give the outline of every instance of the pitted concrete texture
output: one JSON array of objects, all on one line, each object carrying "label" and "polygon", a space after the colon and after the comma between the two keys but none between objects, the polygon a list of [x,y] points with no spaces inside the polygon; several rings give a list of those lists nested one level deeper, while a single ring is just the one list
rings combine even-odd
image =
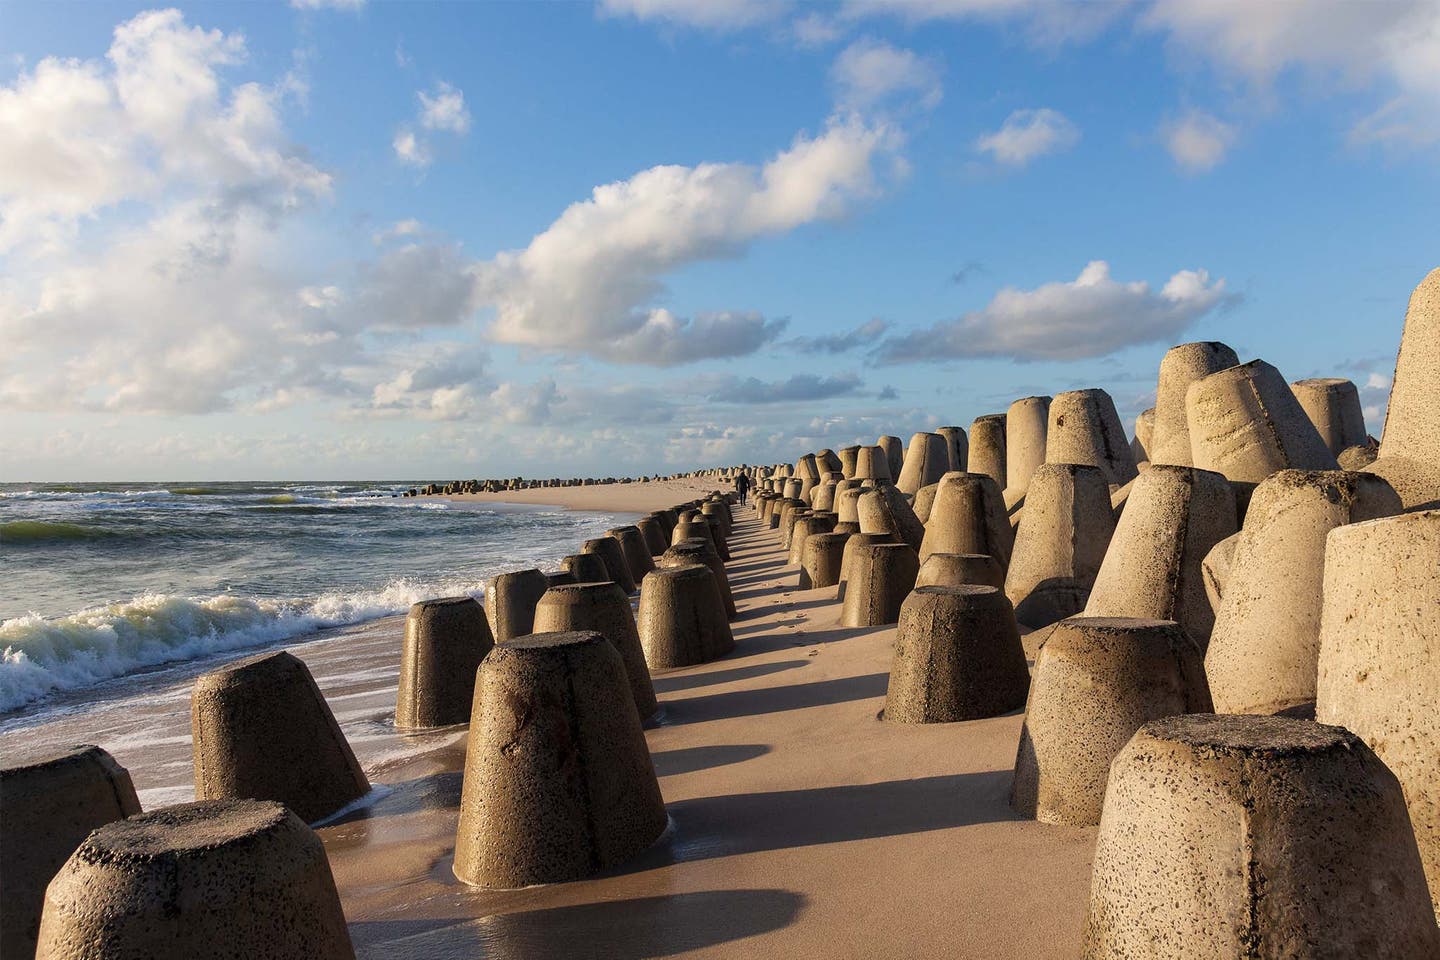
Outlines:
[{"label": "pitted concrete texture", "polygon": [[894,536],[885,532],[875,532],[869,533],[856,531],[851,533],[845,544],[842,554],[840,580],[837,586],[837,600],[844,601],[850,568],[859,549],[863,546],[878,543],[891,543],[898,542]]},{"label": "pitted concrete texture", "polygon": [[862,494],[857,504],[860,527],[863,532],[888,533],[896,539],[907,544],[917,552],[924,540],[926,528],[915,515],[909,503],[896,487],[888,484]]},{"label": "pitted concrete texture", "polygon": [[400,728],[429,728],[468,723],[473,695],[475,673],[480,662],[494,645],[494,638],[483,608],[471,597],[463,596],[422,601],[412,605],[407,616],[398,685],[395,725]]},{"label": "pitted concrete texture", "polygon": [[942,426],[937,428],[935,432],[944,438],[949,456],[949,464],[946,472],[967,470],[968,458],[968,440],[965,430],[958,426]]},{"label": "pitted concrete texture", "polygon": [[1188,387],[1186,406],[1191,449],[1195,467],[1224,474],[1229,480],[1256,483],[1281,469],[1336,470],[1339,465],[1279,371],[1261,359],[1209,374]]},{"label": "pitted concrete texture", "polygon": [[797,523],[801,518],[810,516],[812,512],[808,507],[795,505],[782,514],[781,525],[779,529],[781,544],[788,551],[790,547]]},{"label": "pitted concrete texture", "polygon": [[1028,669],[1010,603],[999,589],[985,585],[915,587],[901,607],[884,714],[885,721],[899,723],[946,723],[998,716],[1024,706],[1029,683]]},{"label": "pitted concrete texture", "polygon": [[934,500],[939,488],[939,481],[921,488],[915,495],[912,504],[912,508],[917,518],[922,524],[927,523],[933,507]]},{"label": "pitted concrete texture", "polygon": [[859,498],[865,491],[859,487],[852,487],[839,491],[835,505],[835,511],[837,515],[837,523],[859,523],[858,504]]},{"label": "pitted concrete texture", "polygon": [[853,445],[842,448],[839,452],[839,457],[841,464],[841,471],[845,478],[854,478],[857,474],[857,468],[861,446]]},{"label": "pitted concrete texture", "polygon": [[1080,613],[1084,609],[1115,528],[1107,477],[1097,466],[1048,463],[1036,469],[1026,498],[1026,520],[1016,532],[1013,553],[1005,580],[1005,590],[1020,623],[1038,628]]},{"label": "pitted concrete texture", "polygon": [[[629,859],[651,845],[665,829],[666,814],[639,717],[628,705],[630,697],[624,664],[616,649],[595,632],[540,633],[498,646],[481,666],[465,767],[454,863],[455,877],[476,887],[509,888],[574,880]],[[646,583],[663,572],[647,574]]]},{"label": "pitted concrete texture", "polygon": [[1226,344],[1217,342],[1193,342],[1176,346],[1167,351],[1160,364],[1151,443],[1146,445],[1152,463],[1185,466],[1196,465],[1193,458],[1187,410],[1187,392],[1192,384],[1212,374],[1240,364],[1235,351]]},{"label": "pitted concrete texture", "polygon": [[[491,631],[495,638],[502,641],[532,632],[535,605],[548,587],[543,573],[535,568],[502,574],[493,578],[487,583],[485,596]],[[612,579],[608,574],[602,579]]]},{"label": "pitted concrete texture", "polygon": [[728,546],[728,541],[724,526],[718,517],[705,517],[707,524],[710,528],[712,542],[718,554],[722,560],[729,561],[731,557]]},{"label": "pitted concrete texture", "polygon": [[1315,701],[1327,535],[1338,526],[1394,515],[1403,509],[1398,496],[1383,479],[1365,473],[1285,470],[1275,474],[1257,486],[1238,537],[1206,655],[1206,671],[1217,712],[1271,714],[1311,705]]},{"label": "pitted concrete texture", "polygon": [[629,688],[639,718],[643,721],[654,715],[658,706],[629,599],[616,584],[607,582],[561,586],[548,591],[537,606],[534,633],[556,633],[591,631],[599,633],[616,648],[624,664]]},{"label": "pitted concrete texture", "polygon": [[561,562],[562,568],[571,573],[575,578],[575,582],[605,582],[611,580],[609,572],[602,558],[595,554],[589,553],[578,554],[566,556]]},{"label": "pitted concrete texture", "polygon": [[1006,415],[1007,487],[1003,489],[1007,508],[1013,508],[1022,501],[1034,471],[1046,460],[1046,445],[1050,396],[1020,398],[1011,404]]},{"label": "pitted concrete texture", "polygon": [[1011,803],[1020,814],[1050,824],[1093,825],[1099,823],[1110,764],[1138,728],[1148,721],[1172,715],[1212,710],[1200,654],[1194,643],[1174,621],[1127,618],[1075,617],[1059,622],[1038,650],[1016,761]]},{"label": "pitted concrete texture", "polygon": [[708,662],[730,653],[735,644],[715,575],[702,563],[687,566],[661,567],[646,576],[641,593],[637,623],[646,662],[652,670],[688,666]]},{"label": "pitted concrete texture", "polygon": [[1292,392],[1330,451],[1336,456],[1349,447],[1366,443],[1367,437],[1363,414],[1357,388],[1351,380],[1340,378],[1312,378],[1291,383]]},{"label": "pitted concrete texture", "polygon": [[701,512],[708,518],[713,518],[719,523],[722,533],[728,537],[731,531],[733,519],[729,505],[723,501],[717,500],[710,500],[702,505]]},{"label": "pitted concrete texture", "polygon": [[816,452],[815,457],[816,463],[820,470],[822,477],[827,472],[842,472],[843,461],[832,449],[826,448]]},{"label": "pitted concrete texture", "polygon": [[941,479],[918,553],[922,562],[933,553],[987,554],[1008,570],[1014,545],[1013,532],[1006,514],[1003,496],[997,484],[988,475],[952,472]]},{"label": "pitted concrete texture", "polygon": [[[716,537],[716,532],[710,523],[704,519],[688,520],[682,520],[675,525],[671,538],[671,546],[693,537],[699,537],[707,540],[720,556],[724,556]],[[799,504],[798,499],[784,502]]]},{"label": "pitted concrete texture", "polygon": [[1329,533],[1326,549],[1316,714],[1319,721],[1342,725],[1363,738],[1401,781],[1438,915],[1440,911],[1440,510],[1431,510],[1339,527]]},{"label": "pitted concrete texture", "polygon": [[1214,612],[1205,588],[1201,562],[1215,544],[1238,531],[1234,492],[1222,475],[1195,468],[1153,464],[1135,482],[1096,578],[1084,611],[1086,616],[1137,617],[1178,621],[1204,650],[1213,627]]},{"label": "pitted concrete texture", "polygon": [[891,474],[889,455],[882,445],[861,447],[858,452],[856,471],[853,478],[861,480],[868,480],[891,481],[898,473]]},{"label": "pitted concrete texture", "polygon": [[913,588],[918,574],[919,562],[915,551],[905,543],[856,543],[846,569],[847,578],[840,623],[847,627],[877,626],[897,623],[902,603]]},{"label": "pitted concrete texture", "polygon": [[1440,419],[1435,411],[1440,410],[1440,268],[1435,269],[1415,288],[1410,299],[1397,358],[1378,459],[1367,469],[1386,478],[1401,496],[1407,510],[1440,508]]},{"label": "pitted concrete texture", "polygon": [[896,486],[903,494],[914,495],[922,487],[936,482],[949,470],[950,456],[946,438],[936,433],[917,432],[911,438]]},{"label": "pitted concrete texture", "polygon": [[660,555],[668,548],[669,540],[659,516],[651,515],[638,520],[636,525],[644,539],[645,545],[652,558]]},{"label": "pitted concrete texture", "polygon": [[885,435],[878,438],[876,445],[883,453],[885,457],[889,474],[888,478],[882,477],[872,477],[868,479],[889,479],[893,481],[900,477],[903,464],[905,450],[900,438],[890,435]]},{"label": "pitted concrete texture", "polygon": [[809,515],[798,518],[791,532],[787,564],[800,566],[804,559],[807,539],[812,535],[832,532],[836,522],[836,515],[832,513],[813,512]]},{"label": "pitted concrete texture", "polygon": [[1229,578],[1240,533],[1237,532],[1215,544],[1202,560],[1202,577],[1207,597],[1213,610],[1218,611],[1222,604],[1225,586]]},{"label": "pitted concrete texture", "polygon": [[46,887],[72,853],[94,828],[141,812],[129,773],[101,748],[91,745],[78,745],[58,753],[46,753],[18,758],[7,758],[0,770],[0,875],[3,879],[3,907],[0,911],[0,957],[30,958],[35,951]]},{"label": "pitted concrete texture", "polygon": [[1341,451],[1337,456],[1337,460],[1342,470],[1364,470],[1368,472],[1368,468],[1375,462],[1378,456],[1378,444],[1373,444],[1367,441],[1366,443],[1349,447]]},{"label": "pitted concrete texture", "polygon": [[1006,458],[1006,414],[991,414],[975,418],[970,429],[970,444],[968,472],[990,476],[1003,490],[1007,483]]},{"label": "pitted concrete texture", "polygon": [[308,823],[329,815],[368,792],[370,785],[306,665],[288,653],[278,652],[235,663],[196,678],[191,703],[195,796],[201,800],[257,799],[281,802]]},{"label": "pitted concrete texture", "polygon": [[1000,589],[1004,589],[1005,573],[993,557],[983,554],[932,553],[921,563],[915,586],[943,586],[956,587],[964,585],[992,586]]},{"label": "pitted concrete texture", "polygon": [[1152,444],[1155,420],[1155,408],[1151,407],[1143,411],[1135,419],[1135,432],[1131,442],[1132,455],[1137,465],[1151,461],[1150,449]]},{"label": "pitted concrete texture", "polygon": [[1297,958],[1411,958],[1440,956],[1440,942],[1400,792],[1392,774],[1360,740],[1344,729],[1280,717],[1196,715],[1157,720],[1142,727],[1114,760],[1097,843],[1081,956],[1087,960],[1185,960]]},{"label": "pitted concrete texture", "polygon": [[614,528],[607,531],[606,535],[616,540],[619,544],[633,582],[639,583],[647,573],[655,567],[654,561],[643,536],[636,525]]},{"label": "pitted concrete texture", "polygon": [[812,493],[811,505],[813,510],[825,512],[834,512],[835,498],[838,482],[833,480],[824,480]]},{"label": "pitted concrete texture", "polygon": [[708,541],[701,538],[690,538],[668,549],[660,558],[656,566],[683,566],[702,563],[711,569],[720,588],[728,620],[736,620],[737,613],[732,590],[725,565]]},{"label": "pitted concrete texture", "polygon": [[1050,403],[1045,452],[1045,462],[1049,464],[1082,464],[1100,468],[1110,484],[1123,487],[1137,476],[1135,459],[1112,399],[1106,391],[1099,389],[1087,389],[1059,393]]},{"label": "pitted concrete texture", "polygon": [[340,960],[355,957],[334,880],[321,840],[296,815],[277,803],[246,800],[196,802],[167,807],[108,824],[91,833],[68,860],[47,891],[37,957],[58,960],[126,958],[185,960],[201,957],[262,957],[280,960]]},{"label": "pitted concrete texture", "polygon": [[837,586],[839,582],[845,546],[851,535],[847,532],[824,532],[810,535],[806,540],[798,580],[799,589],[806,590]]},{"label": "pitted concrete texture", "polygon": [[[636,585],[629,571],[629,567],[619,542],[608,536],[587,540],[582,545],[582,552],[598,556],[604,562],[608,575],[606,579],[617,583],[626,594],[634,592]],[[708,530],[708,525],[703,520],[693,521],[680,521],[676,528],[675,537],[690,536],[696,535],[695,530],[700,529]]]},{"label": "pitted concrete texture", "polygon": [[803,487],[803,479],[796,477],[791,477],[786,479],[785,483],[782,489],[783,495],[788,499],[795,499],[800,497]]},{"label": "pitted concrete texture", "polygon": [[573,573],[565,570],[558,571],[546,571],[544,574],[546,581],[547,589],[554,586],[578,582]]}]

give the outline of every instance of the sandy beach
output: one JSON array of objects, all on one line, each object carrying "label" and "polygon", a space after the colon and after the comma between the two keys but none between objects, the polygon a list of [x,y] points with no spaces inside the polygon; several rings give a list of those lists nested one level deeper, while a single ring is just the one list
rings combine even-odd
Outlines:
[{"label": "sandy beach", "polygon": [[463,757],[463,737],[440,738],[434,750],[402,764],[368,771],[392,792],[368,809],[321,829],[359,954],[370,957],[582,957],[751,956],[1070,957],[1078,950],[1094,830],[1045,826],[1016,818],[1007,801],[1021,715],[969,723],[901,727],[880,722],[895,628],[842,629],[833,588],[799,592],[775,538],[739,507],[729,570],[740,610],[734,654],[712,663],[654,675],[664,717],[646,733],[672,822],[660,844],[621,868],[584,881],[504,892],[469,889],[450,875]]},{"label": "sandy beach", "polygon": [[457,503],[501,503],[556,506],[574,510],[592,510],[642,513],[665,508],[674,504],[702,496],[716,488],[714,479],[686,477],[681,478],[586,486],[532,488],[492,493],[460,494],[437,496],[432,498]]}]

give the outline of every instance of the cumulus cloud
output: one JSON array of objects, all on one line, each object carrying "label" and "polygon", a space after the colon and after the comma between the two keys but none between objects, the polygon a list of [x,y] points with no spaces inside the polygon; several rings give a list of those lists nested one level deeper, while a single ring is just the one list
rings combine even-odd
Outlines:
[{"label": "cumulus cloud", "polygon": [[1191,111],[1180,118],[1165,124],[1160,128],[1164,145],[1176,163],[1187,172],[1198,173],[1210,171],[1222,161],[1236,139],[1235,129],[1212,115],[1199,111]]},{"label": "cumulus cloud", "polygon": [[476,268],[481,299],[496,309],[490,336],[501,342],[590,355],[625,363],[669,364],[707,357],[743,355],[778,337],[785,323],[744,312],[713,312],[686,319],[655,303],[665,292],[663,276],[687,264],[739,256],[755,239],[842,216],[881,187],[880,161],[896,148],[898,137],[890,128],[852,116],[834,119],[819,136],[798,135],[792,145],[761,166],[733,163],[653,167],[626,180],[597,187],[589,198],[571,205],[524,249],[503,252]]},{"label": "cumulus cloud", "polygon": [[971,357],[1008,357],[1021,360],[1067,360],[1103,356],[1127,346],[1173,340],[1198,319],[1235,298],[1227,293],[1223,279],[1212,280],[1204,269],[1177,271],[1158,292],[1144,281],[1122,282],[1113,279],[1106,261],[1092,261],[1074,281],[1047,283],[1031,291],[1005,287],[982,309],[882,343],[875,354],[879,362],[889,364]]},{"label": "cumulus cloud", "polygon": [[890,322],[880,318],[874,318],[846,332],[815,337],[798,337],[785,342],[784,346],[802,353],[823,354],[837,354],[874,343],[890,328]]},{"label": "cumulus cloud", "polygon": [[638,20],[687,27],[729,32],[775,21],[793,7],[789,0],[601,0],[599,7],[602,14],[614,17],[633,17]]},{"label": "cumulus cloud", "polygon": [[753,377],[727,377],[710,388],[708,395],[709,401],[738,404],[768,404],[788,402],[820,400],[856,393],[862,385],[860,377],[855,372],[846,372],[831,376],[822,376],[811,374],[797,374],[779,381],[763,381]]},{"label": "cumulus cloud", "polygon": [[925,109],[933,109],[942,100],[941,68],[936,61],[921,56],[910,50],[896,47],[882,40],[863,38],[849,45],[837,58],[831,69],[831,80],[836,89],[838,104],[843,108],[853,110],[869,110],[902,102],[912,102]]},{"label": "cumulus cloud", "polygon": [[[443,81],[439,81],[431,91],[416,91],[419,108],[415,122],[422,130],[463,136],[470,130],[471,116],[465,104],[463,91]],[[392,140],[392,147],[397,158],[404,164],[421,168],[427,167],[433,160],[433,151],[428,138],[416,132],[411,124],[398,129]]]},{"label": "cumulus cloud", "polygon": [[1011,113],[998,130],[978,138],[975,145],[977,151],[990,154],[996,162],[1009,166],[1020,167],[1043,155],[1072,148],[1080,140],[1080,131],[1071,121],[1058,111],[1048,108],[1018,110]]}]

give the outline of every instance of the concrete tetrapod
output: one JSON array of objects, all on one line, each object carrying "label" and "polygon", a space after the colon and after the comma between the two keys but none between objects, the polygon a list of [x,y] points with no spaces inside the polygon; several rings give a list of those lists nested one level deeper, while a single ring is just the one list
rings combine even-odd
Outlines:
[{"label": "concrete tetrapod", "polygon": [[939,488],[939,481],[921,488],[915,495],[912,504],[912,508],[918,521],[923,524],[927,523],[934,504],[934,500]]},{"label": "concrete tetrapod", "polygon": [[[885,435],[878,438],[876,446],[883,451],[888,471],[888,477],[870,477],[870,479],[883,479],[898,480],[903,466],[904,448],[899,438],[891,435]],[[865,478],[865,474],[856,474],[860,478]]]},{"label": "concrete tetrapod", "polygon": [[861,495],[867,491],[859,487],[851,487],[838,492],[834,509],[837,515],[837,523],[859,523],[858,502]]},{"label": "concrete tetrapod", "polygon": [[1143,411],[1135,419],[1135,432],[1131,442],[1132,455],[1138,467],[1142,463],[1148,463],[1151,459],[1150,449],[1153,442],[1153,435],[1155,419],[1155,408],[1151,407]]},{"label": "concrete tetrapod", "polygon": [[1341,525],[1395,515],[1403,508],[1398,496],[1382,478],[1363,473],[1285,470],[1272,475],[1257,486],[1235,547],[1206,655],[1206,671],[1217,712],[1268,714],[1298,709],[1307,713],[1315,701],[1327,535]]},{"label": "concrete tetrapod", "polygon": [[838,586],[845,547],[852,534],[844,532],[826,532],[813,534],[806,538],[798,583],[799,589],[806,590]]},{"label": "concrete tetrapod", "polygon": [[1159,370],[1152,439],[1146,446],[1152,463],[1186,466],[1196,465],[1192,454],[1187,409],[1187,391],[1192,384],[1212,374],[1239,365],[1239,360],[1234,350],[1224,343],[1207,341],[1181,344],[1170,349],[1162,359]]},{"label": "concrete tetrapod", "polygon": [[921,563],[915,586],[951,586],[974,585],[991,586],[1004,589],[1005,573],[992,556],[981,554],[932,553]]},{"label": "concrete tetrapod", "polygon": [[[847,627],[877,626],[897,623],[902,605],[914,586],[919,566],[916,552],[904,543],[861,543],[854,544],[846,569],[847,580],[842,608],[841,625]],[[851,553],[851,547],[848,543],[846,553]]]},{"label": "concrete tetrapod", "polygon": [[1399,494],[1407,510],[1440,508],[1440,423],[1435,412],[1440,409],[1440,268],[1434,269],[1416,287],[1409,302],[1396,363],[1378,458],[1366,469],[1387,479]]},{"label": "concrete tetrapod", "polygon": [[968,461],[968,441],[965,430],[958,426],[942,426],[937,428],[935,432],[945,439],[949,457],[949,465],[945,472],[956,471],[966,472]]},{"label": "concrete tetrapod", "polygon": [[548,587],[548,583],[541,571],[532,568],[498,575],[488,582],[485,593],[491,630],[496,640],[503,641],[532,632],[533,619],[535,606]]},{"label": "concrete tetrapod", "polygon": [[1014,534],[1006,515],[1003,496],[997,484],[988,475],[952,472],[942,477],[919,550],[921,563],[933,553],[984,554],[991,556],[1004,569],[1008,569],[1014,544]]},{"label": "concrete tetrapod", "polygon": [[855,478],[859,455],[861,448],[858,444],[842,448],[839,452],[839,456],[841,463],[841,471],[845,478]]},{"label": "concrete tetrapod", "polygon": [[1351,380],[1340,378],[1312,378],[1291,383],[1292,392],[1330,451],[1337,457],[1349,447],[1366,444],[1367,436],[1362,409],[1356,385]]},{"label": "concrete tetrapod", "polygon": [[1212,960],[1216,958],[1411,958],[1440,956],[1440,934],[1429,911],[1424,881],[1396,778],[1357,737],[1343,729],[1290,718],[1202,714],[1161,719],[1144,725],[1117,756],[1111,770],[1096,847],[1081,957],[1087,960]]},{"label": "concrete tetrapod", "polygon": [[[607,579],[618,584],[625,593],[633,593],[636,588],[636,584],[630,574],[629,567],[619,542],[608,536],[583,541],[582,552],[598,556],[604,563],[608,574]],[[682,521],[677,525],[675,536],[679,536],[682,531],[698,528],[709,528],[707,524],[703,521]],[[692,532],[687,532],[687,536],[697,535]]]},{"label": "concrete tetrapod", "polygon": [[781,527],[779,528],[781,544],[789,552],[796,525],[800,519],[812,515],[808,507],[793,506],[782,513]]},{"label": "concrete tetrapod", "polygon": [[832,532],[836,522],[836,515],[832,513],[813,513],[809,515],[798,518],[791,532],[787,563],[791,565],[801,565],[804,561],[806,540],[813,535]]},{"label": "concrete tetrapod", "polygon": [[663,553],[669,547],[669,538],[666,533],[664,525],[658,516],[652,515],[639,519],[636,524],[643,537],[647,548],[653,558]]},{"label": "concrete tetrapod", "polygon": [[668,549],[658,562],[656,567],[672,567],[703,564],[710,568],[720,589],[728,620],[733,621],[737,618],[738,614],[725,565],[708,542],[700,538],[690,538]]},{"label": "concrete tetrapod", "polygon": [[1205,588],[1201,562],[1215,544],[1238,531],[1235,498],[1231,485],[1219,474],[1196,468],[1154,464],[1138,477],[1095,579],[1083,614],[1092,617],[1137,617],[1178,621],[1204,651],[1214,624],[1214,612]]},{"label": "concrete tetrapod", "polygon": [[895,484],[902,493],[912,495],[924,486],[937,482],[949,469],[950,455],[946,439],[937,433],[917,432],[912,437],[906,452],[901,472]]},{"label": "concrete tetrapod", "polygon": [[863,493],[857,502],[857,510],[861,531],[887,533],[918,551],[924,539],[926,528],[915,515],[910,505],[896,487],[886,484],[874,490]]},{"label": "concrete tetrapod", "polygon": [[562,568],[571,573],[574,577],[576,582],[606,582],[611,580],[609,572],[602,558],[595,554],[585,553],[567,556],[561,560]]},{"label": "concrete tetrapod", "polygon": [[242,799],[179,804],[110,823],[89,834],[48,887],[36,958],[67,960],[143,957],[158,960],[188,960],[199,957],[262,957],[280,960],[349,960],[354,954],[333,876],[321,841],[305,823],[279,803]]},{"label": "concrete tetrapod", "polygon": [[653,716],[659,708],[640,641],[629,599],[615,583],[606,582],[559,586],[546,592],[536,609],[534,633],[563,633],[579,631],[598,632],[617,649],[624,664],[629,688],[639,717],[643,721]]},{"label": "concrete tetrapod", "polygon": [[945,723],[999,716],[1024,706],[1029,684],[1027,664],[1010,604],[1001,591],[991,586],[917,586],[902,603],[883,719],[897,723]]},{"label": "concrete tetrapod", "polygon": [[1011,800],[1018,813],[1051,824],[1092,825],[1099,823],[1110,764],[1138,728],[1148,721],[1171,715],[1211,711],[1201,656],[1192,639],[1173,621],[1126,618],[1075,617],[1059,622],[1038,650],[1018,749]]},{"label": "concrete tetrapod", "polygon": [[[481,665],[467,751],[453,870],[462,882],[482,887],[511,888],[578,879],[631,858],[651,845],[665,829],[667,817],[639,717],[630,707],[631,695],[622,656],[597,632],[539,633],[498,645]],[[648,573],[646,583],[665,571]]]},{"label": "concrete tetrapod", "polygon": [[1335,528],[1329,533],[1325,556],[1324,595],[1318,668],[1316,715],[1321,722],[1343,725],[1366,741],[1400,780],[1438,916],[1440,912],[1440,510],[1429,510]]},{"label": "concrete tetrapod", "polygon": [[884,532],[865,533],[861,532],[852,532],[846,542],[842,554],[840,573],[840,579],[837,585],[836,599],[842,602],[845,598],[846,586],[849,577],[849,571],[855,556],[861,546],[879,543],[891,543],[898,542],[894,536]]},{"label": "concrete tetrapod", "polygon": [[0,770],[0,874],[3,878],[4,900],[0,915],[0,956],[26,958],[34,955],[46,888],[63,864],[93,829],[140,812],[140,805],[128,771],[101,748],[91,745],[76,745],[60,752],[7,760]]},{"label": "concrete tetrapod", "polygon": [[821,481],[812,493],[811,505],[813,510],[823,512],[833,512],[835,495],[837,491],[837,481]]},{"label": "concrete tetrapod", "polygon": [[433,728],[469,722],[475,673],[480,662],[494,645],[494,638],[482,607],[470,596],[423,600],[412,605],[407,616],[398,685],[395,726],[402,729]]},{"label": "concrete tetrapod", "polygon": [[632,581],[638,584],[649,571],[654,569],[655,565],[643,536],[637,527],[632,525],[615,528],[606,531],[606,535],[617,541],[621,548]]},{"label": "concrete tetrapod", "polygon": [[728,537],[732,529],[733,518],[729,505],[721,501],[711,500],[702,505],[701,512],[706,518],[715,520],[719,525],[720,532],[723,536]]},{"label": "concrete tetrapod", "polygon": [[1059,393],[1050,403],[1044,461],[1049,464],[1081,464],[1095,466],[1102,470],[1109,484],[1124,486],[1137,476],[1134,456],[1112,399],[1106,391],[1099,389],[1087,389]]},{"label": "concrete tetrapod", "polygon": [[1006,415],[1006,468],[1007,486],[1003,491],[1007,509],[1014,509],[1022,503],[1033,472],[1045,462],[1050,396],[1020,398],[1011,404]]},{"label": "concrete tetrapod", "polygon": [[1034,472],[1026,501],[1026,519],[1016,533],[1013,552],[1005,580],[1005,590],[1019,622],[1036,629],[1083,611],[1115,529],[1108,484],[1104,473],[1096,466],[1047,463]]},{"label": "concrete tetrapod", "polygon": [[560,585],[574,583],[578,582],[573,573],[565,570],[558,571],[545,571],[544,575],[546,579],[547,589]]},{"label": "concrete tetrapod", "polygon": [[967,472],[987,475],[994,479],[1003,491],[1006,485],[1006,414],[991,414],[975,418],[970,429],[970,445]]},{"label": "concrete tetrapod", "polygon": [[854,479],[861,480],[884,481],[888,482],[892,480],[888,458],[885,450],[878,446],[868,446],[859,448]]},{"label": "concrete tetrapod", "polygon": [[1256,360],[1211,374],[1191,384],[1187,392],[1187,420],[1194,466],[1222,474],[1231,480],[1256,484],[1276,471],[1288,468],[1319,470],[1338,470],[1337,462],[1278,370],[1262,360]]},{"label": "concrete tetrapod", "polygon": [[329,707],[305,664],[286,652],[277,652],[234,663],[195,679],[191,705],[195,795],[201,800],[242,799],[272,800],[283,803],[308,823],[321,819],[369,792],[370,786]]},{"label": "concrete tetrapod", "polygon": [[711,661],[729,653],[735,645],[715,575],[702,563],[687,566],[661,567],[646,576],[642,589],[637,622],[646,661],[652,670],[695,665]]}]

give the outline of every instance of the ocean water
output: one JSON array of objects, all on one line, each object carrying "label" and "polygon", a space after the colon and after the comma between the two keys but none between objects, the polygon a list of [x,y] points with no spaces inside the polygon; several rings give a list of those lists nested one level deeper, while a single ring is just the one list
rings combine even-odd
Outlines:
[{"label": "ocean water", "polygon": [[82,708],[92,699],[119,697],[155,684],[155,674],[203,662],[323,636],[321,632],[399,614],[419,599],[465,594],[482,597],[485,579],[503,571],[533,566],[549,568],[585,540],[634,517],[630,514],[570,512],[552,508],[497,504],[462,504],[392,496],[415,483],[397,482],[0,485],[0,728]]}]

